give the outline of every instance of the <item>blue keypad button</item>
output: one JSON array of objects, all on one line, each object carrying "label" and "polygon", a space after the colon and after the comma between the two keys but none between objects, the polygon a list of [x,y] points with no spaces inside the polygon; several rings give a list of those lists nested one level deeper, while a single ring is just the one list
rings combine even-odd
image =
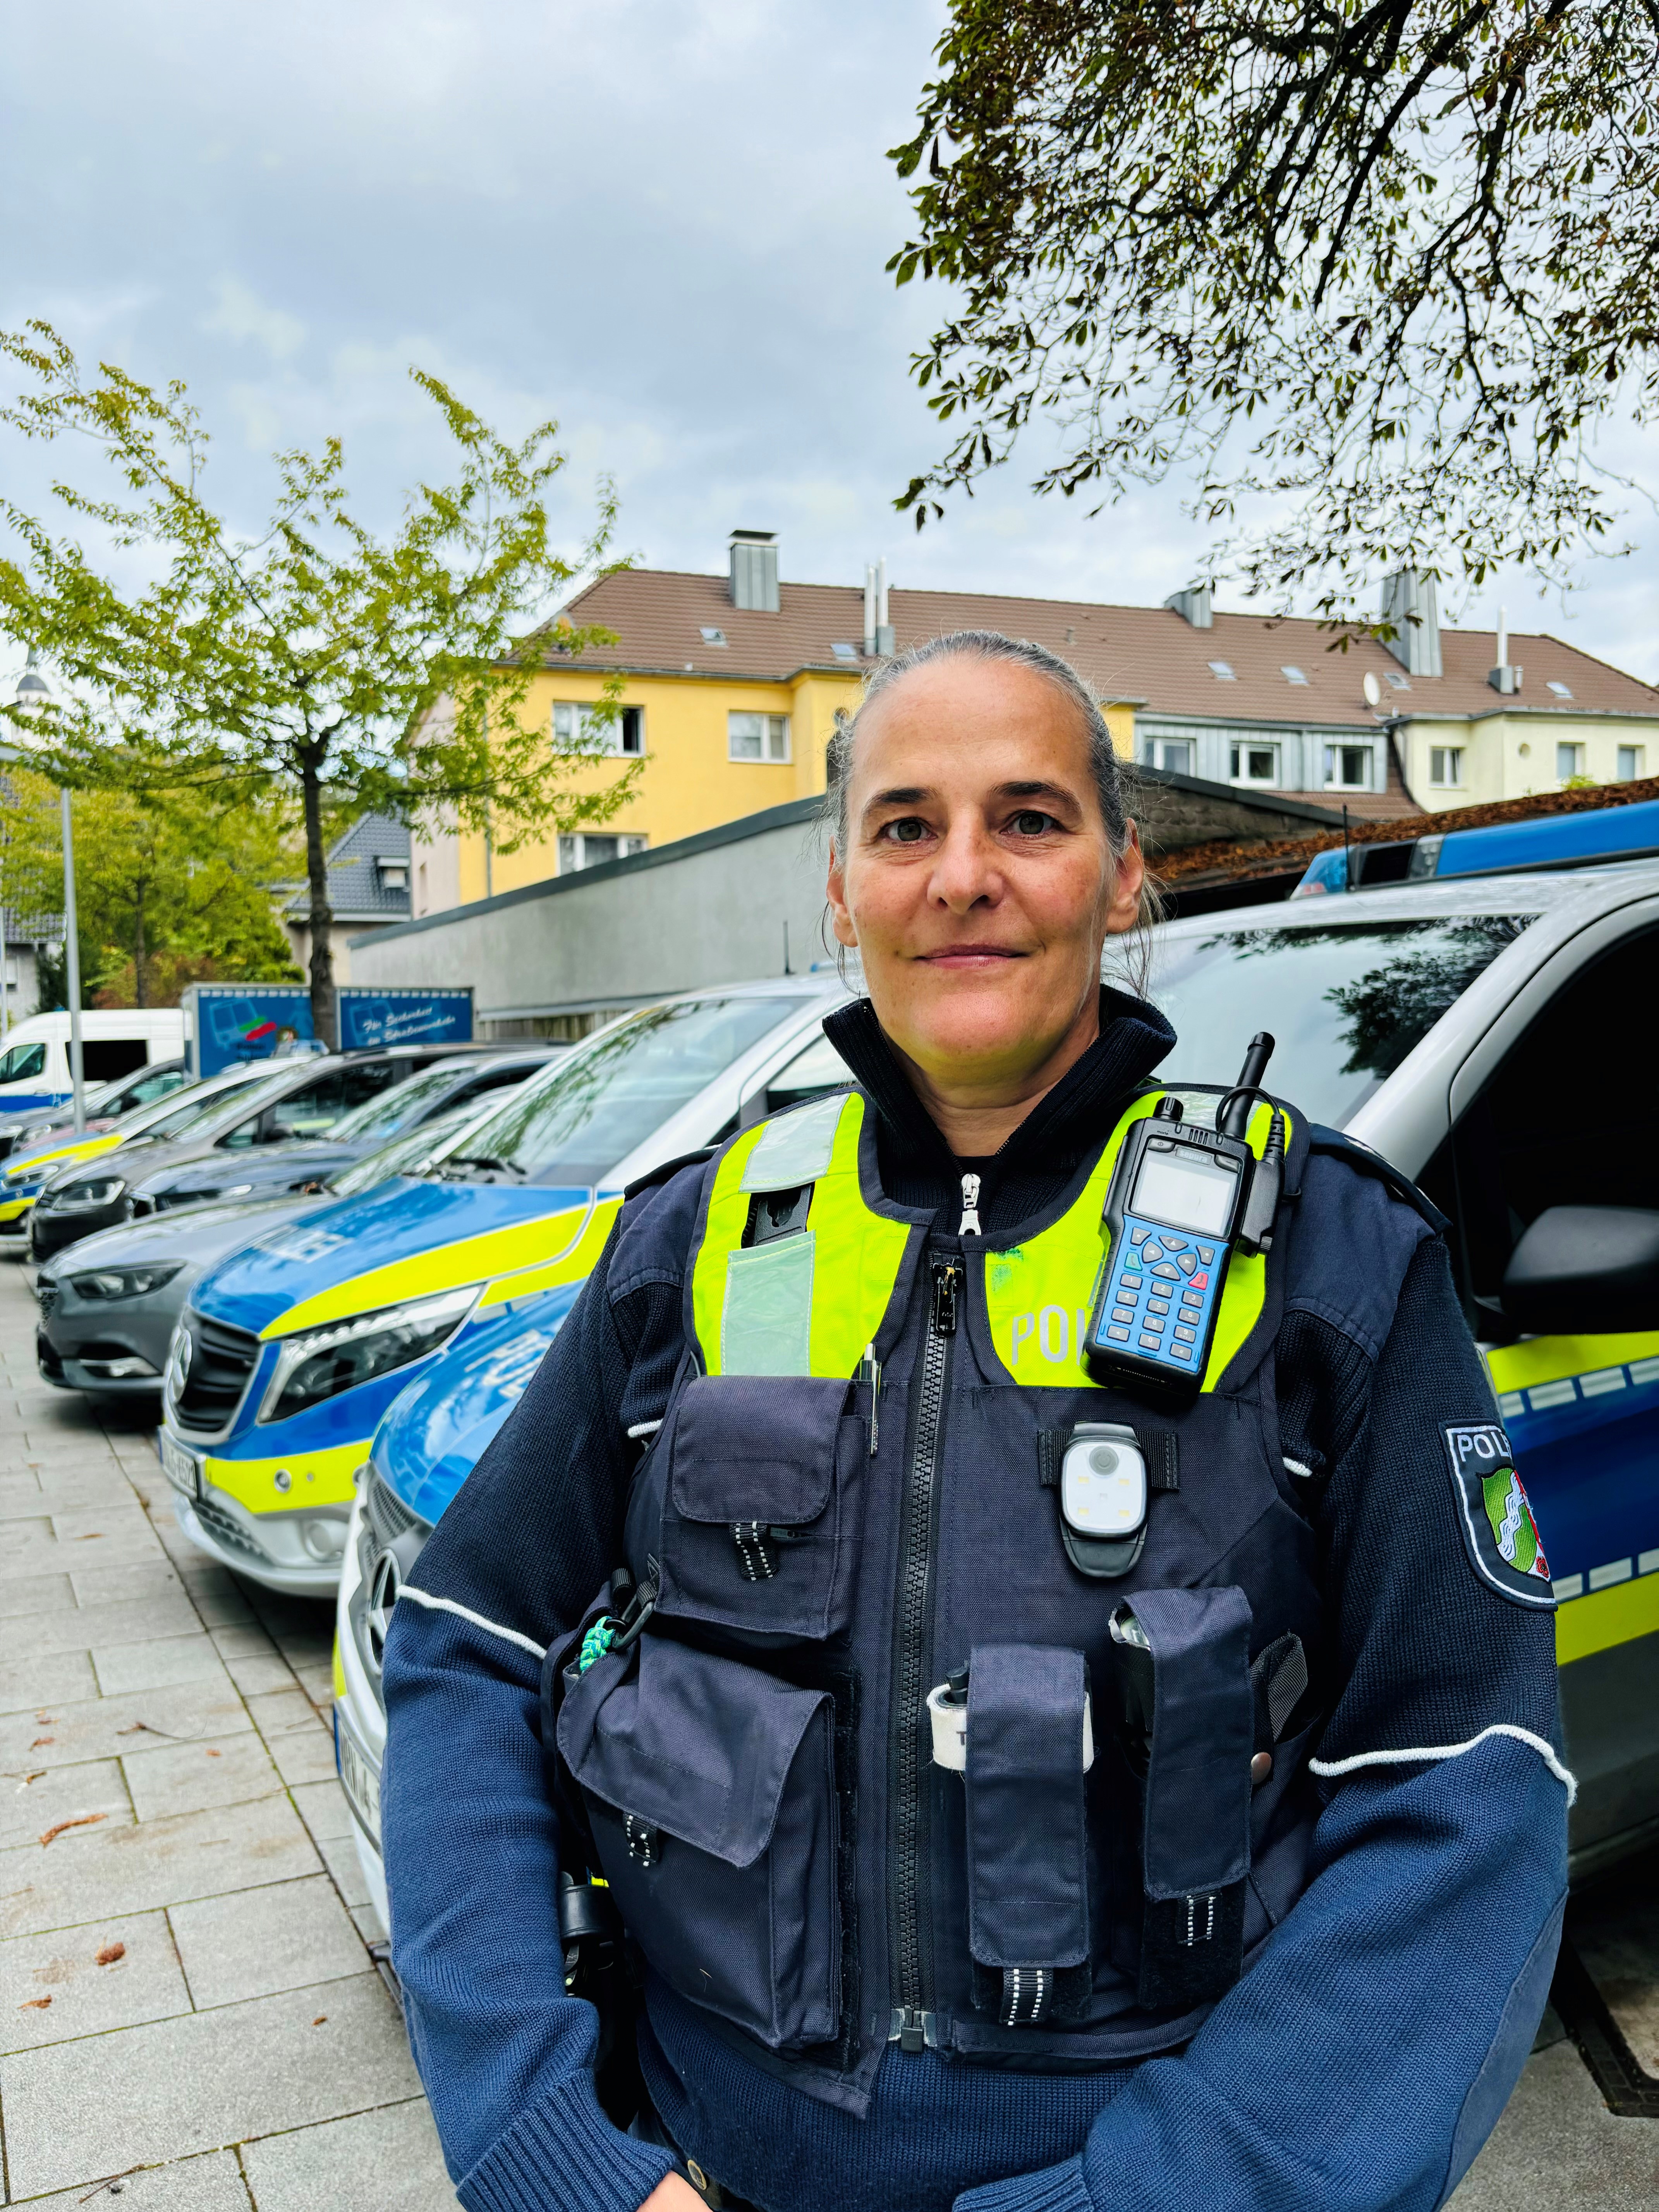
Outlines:
[{"label": "blue keypad button", "polygon": [[1176,1342],[1191,1343],[1196,1341],[1196,1332],[1194,1328],[1177,1324],[1173,1334]]},{"label": "blue keypad button", "polygon": [[1178,1281],[1180,1279],[1176,1268],[1171,1265],[1164,1263],[1154,1266],[1151,1271],[1156,1276]]},{"label": "blue keypad button", "polygon": [[1139,1245],[1142,1243],[1149,1233],[1145,1228],[1134,1228],[1130,1231],[1130,1242],[1132,1245]]},{"label": "blue keypad button", "polygon": [[1127,1293],[1138,1292],[1143,1286],[1143,1277],[1126,1273],[1120,1279],[1120,1291]]},{"label": "blue keypad button", "polygon": [[1162,1348],[1160,1338],[1155,1334],[1143,1334],[1139,1339],[1140,1348],[1157,1351]]},{"label": "blue keypad button", "polygon": [[1198,1255],[1202,1263],[1207,1267],[1212,1263],[1214,1256],[1213,1248],[1200,1245],[1197,1247]]},{"label": "blue keypad button", "polygon": [[1115,1342],[1126,1343],[1129,1341],[1130,1333],[1129,1328],[1120,1327],[1109,1327],[1106,1332],[1108,1339]]},{"label": "blue keypad button", "polygon": [[1182,1360],[1188,1360],[1194,1356],[1191,1348],[1180,1343],[1173,1343],[1168,1346],[1170,1356]]},{"label": "blue keypad button", "polygon": [[1198,1262],[1194,1255],[1189,1251],[1183,1251],[1176,1255],[1176,1264],[1187,1274],[1190,1276],[1195,1270]]}]

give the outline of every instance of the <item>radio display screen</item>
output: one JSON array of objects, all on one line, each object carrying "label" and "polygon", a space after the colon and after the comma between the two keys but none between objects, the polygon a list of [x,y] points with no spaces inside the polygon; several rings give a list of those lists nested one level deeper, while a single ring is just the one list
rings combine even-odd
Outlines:
[{"label": "radio display screen", "polygon": [[1195,1233],[1221,1236],[1226,1228],[1237,1187],[1237,1169],[1194,1148],[1182,1146],[1168,1150],[1148,1148],[1143,1156],[1129,1208],[1131,1213]]}]

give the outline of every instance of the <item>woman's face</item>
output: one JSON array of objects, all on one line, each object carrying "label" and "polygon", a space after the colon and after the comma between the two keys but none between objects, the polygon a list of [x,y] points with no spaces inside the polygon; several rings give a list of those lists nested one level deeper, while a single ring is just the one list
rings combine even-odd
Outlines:
[{"label": "woman's face", "polygon": [[1090,767],[1086,732],[1073,706],[1055,685],[1018,664],[957,657],[927,664],[880,696],[861,720],[849,781],[847,850],[832,854],[828,891],[837,939],[859,951],[868,991],[886,1035],[939,1086],[1014,1085],[1044,1066],[1081,1022],[1092,1022],[1104,938],[1133,927],[1144,871],[1136,842],[1115,866]]}]

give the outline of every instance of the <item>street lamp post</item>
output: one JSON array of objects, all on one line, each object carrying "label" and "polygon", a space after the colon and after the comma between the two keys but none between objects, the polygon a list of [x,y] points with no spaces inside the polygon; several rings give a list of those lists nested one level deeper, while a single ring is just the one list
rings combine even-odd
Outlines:
[{"label": "street lamp post", "polygon": [[[64,875],[64,901],[66,994],[70,1020],[70,1054],[73,1103],[73,1125],[76,1135],[83,1134],[86,1123],[80,975],[78,954],[70,789],[66,785],[60,787],[61,829]],[[14,695],[17,707],[35,713],[50,698],[50,687],[39,670],[35,653],[31,649],[23,674],[17,679]],[[0,945],[0,992],[4,991],[4,946]]]}]

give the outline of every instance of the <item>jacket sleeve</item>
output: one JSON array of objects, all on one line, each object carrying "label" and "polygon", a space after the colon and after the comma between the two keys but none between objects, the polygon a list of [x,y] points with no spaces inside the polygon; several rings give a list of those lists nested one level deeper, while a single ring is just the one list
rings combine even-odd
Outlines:
[{"label": "jacket sleeve", "polygon": [[1167,2212],[1178,2206],[1259,2212],[1428,2212],[1443,2203],[1484,2142],[1518,2078],[1547,1996],[1565,1905],[1570,1777],[1561,1761],[1552,1617],[1482,1580],[1466,1550],[1443,1428],[1494,1419],[1492,1392],[1454,1297],[1443,1245],[1427,1237],[1412,1259],[1365,1392],[1352,1388],[1353,1346],[1331,1346],[1327,1367],[1341,1382],[1318,1521],[1331,1606],[1334,1698],[1314,1765],[1326,1802],[1315,1834],[1310,1885],[1182,2055],[1141,2065],[1097,2119],[1080,2156],[1058,2167],[963,2193],[956,2212]]},{"label": "jacket sleeve", "polygon": [[[566,1995],[556,1917],[558,1832],[544,1779],[539,1727],[539,1678],[544,1646],[576,1622],[620,1556],[620,1522],[632,1457],[627,1428],[661,1415],[678,1354],[678,1283],[667,1270],[627,1274],[628,1239],[614,1237],[520,1402],[474,1469],[422,1553],[394,1612],[383,1674],[389,1728],[381,1811],[394,1949],[411,2043],[460,2201],[469,2212],[635,2212],[673,2165],[668,2151],[619,2133],[598,2105],[592,2071],[599,2023],[592,2007]],[[514,1543],[513,1529],[557,1529],[558,1543]],[[658,1206],[682,1202],[673,1188],[651,1195]]]}]

